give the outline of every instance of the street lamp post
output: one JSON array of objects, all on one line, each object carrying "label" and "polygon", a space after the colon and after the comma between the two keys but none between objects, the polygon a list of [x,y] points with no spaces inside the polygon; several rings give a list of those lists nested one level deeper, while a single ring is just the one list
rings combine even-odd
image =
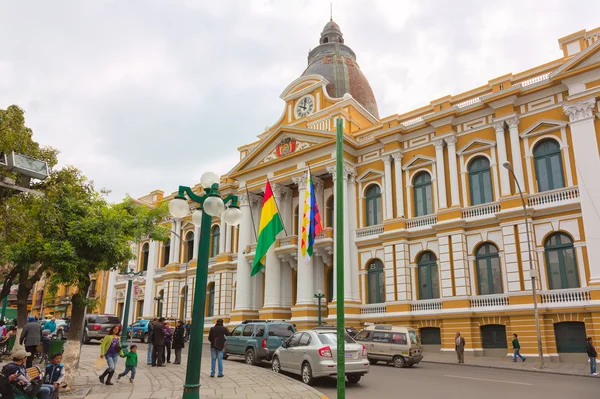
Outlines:
[{"label": "street lamp post", "polygon": [[126,272],[124,267],[124,270],[118,274],[121,275],[127,280],[127,286],[125,302],[125,306],[122,324],[123,326],[121,333],[121,345],[124,351],[127,352],[128,344],[127,340],[128,336],[127,332],[129,315],[131,296],[132,290],[133,280],[140,276],[144,275],[144,271],[136,272],[132,269]]},{"label": "street lamp post", "polygon": [[536,328],[539,362],[539,368],[544,368],[544,364],[542,342],[537,297],[536,279],[539,278],[538,272],[533,265],[529,227],[526,204],[524,198],[519,182],[514,173],[512,165],[508,162],[503,163],[503,165],[510,173],[518,189],[522,203],[528,248],[529,267],[532,286],[532,290],[534,310],[534,315]]},{"label": "street lamp post", "polygon": [[158,302],[157,303],[157,308],[159,311],[157,316],[160,318],[161,316],[162,318],[162,308],[161,304],[164,299],[164,297],[162,293],[160,296],[156,297],[154,297],[154,301]]},{"label": "street lamp post", "polygon": [[[200,399],[200,379],[205,310],[206,290],[208,275],[208,265],[211,221],[213,216],[222,215],[223,221],[230,225],[238,225],[241,218],[238,202],[238,196],[230,195],[223,199],[219,193],[219,176],[211,172],[202,174],[201,184],[205,191],[205,195],[198,195],[193,192],[190,187],[180,186],[177,195],[169,204],[169,213],[176,218],[182,218],[187,216],[190,208],[185,196],[201,206],[191,215],[193,224],[200,227],[200,232],[196,271],[195,293],[193,302],[191,328],[196,339],[191,339],[188,353],[185,384],[182,399]],[[230,204],[226,211],[225,204]]]},{"label": "street lamp post", "polygon": [[321,304],[322,300],[325,296],[322,291],[323,290],[318,290],[316,295],[315,293],[313,297],[317,298],[318,304],[318,326],[320,327],[322,323],[321,308]]}]

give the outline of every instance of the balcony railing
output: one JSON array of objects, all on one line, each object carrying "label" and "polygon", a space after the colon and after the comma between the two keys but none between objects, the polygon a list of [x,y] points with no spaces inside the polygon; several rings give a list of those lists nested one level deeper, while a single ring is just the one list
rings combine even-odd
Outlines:
[{"label": "balcony railing", "polygon": [[499,294],[501,295],[488,295],[476,297],[470,299],[470,307],[474,308],[483,307],[494,307],[509,306],[509,299],[508,295]]},{"label": "balcony railing", "polygon": [[366,304],[361,306],[361,314],[373,314],[386,313],[386,304],[384,303],[378,303],[374,304]]},{"label": "balcony railing", "polygon": [[411,311],[422,311],[437,310],[441,310],[442,308],[442,301],[438,299],[434,299],[432,300],[423,300],[415,301],[411,303]]},{"label": "balcony railing", "polygon": [[529,196],[528,201],[528,205],[532,207],[550,204],[557,204],[564,201],[567,201],[579,198],[580,195],[578,187],[571,187],[567,188],[563,188],[555,190],[548,191],[541,193]]},{"label": "balcony railing", "polygon": [[437,223],[437,216],[433,215],[427,215],[425,216],[408,219],[406,223],[406,228],[408,229],[412,228],[423,227],[433,225]]},{"label": "balcony railing", "polygon": [[591,299],[589,290],[585,288],[581,288],[577,289],[573,289],[555,290],[545,291],[541,293],[541,304],[555,304],[574,303],[578,303],[589,302]]},{"label": "balcony railing", "polygon": [[294,246],[294,245],[297,246],[297,237],[296,235],[293,235],[289,236],[283,237],[279,239],[279,247]]},{"label": "balcony railing", "polygon": [[500,205],[497,203],[490,203],[492,204],[487,204],[474,206],[467,208],[462,211],[462,218],[464,219],[481,217],[487,215],[493,215],[500,212]]},{"label": "balcony railing", "polygon": [[376,235],[383,233],[384,229],[383,225],[378,225],[374,226],[370,226],[365,228],[359,229],[356,230],[356,237],[358,238],[371,236]]},{"label": "balcony railing", "polygon": [[216,256],[214,257],[209,258],[208,263],[209,266],[215,265],[216,263],[217,258]]}]

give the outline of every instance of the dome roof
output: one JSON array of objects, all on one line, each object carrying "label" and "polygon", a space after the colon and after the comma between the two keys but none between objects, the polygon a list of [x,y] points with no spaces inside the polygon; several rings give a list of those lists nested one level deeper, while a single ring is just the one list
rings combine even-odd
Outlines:
[{"label": "dome roof", "polygon": [[331,20],[323,28],[318,46],[309,52],[308,59],[308,65],[302,76],[314,74],[321,75],[330,82],[326,88],[329,95],[335,98],[342,98],[345,93],[350,93],[366,110],[379,119],[378,107],[371,87],[356,61],[356,56],[352,49],[344,44],[343,34],[338,24]]}]

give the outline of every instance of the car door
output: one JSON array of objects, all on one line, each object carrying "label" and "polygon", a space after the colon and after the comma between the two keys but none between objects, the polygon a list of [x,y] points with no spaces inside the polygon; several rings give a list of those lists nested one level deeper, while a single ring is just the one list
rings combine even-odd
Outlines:
[{"label": "car door", "polygon": [[290,350],[290,365],[291,369],[300,372],[302,363],[304,360],[307,354],[308,345],[310,344],[311,338],[310,334],[306,332],[300,334],[301,335],[297,345]]},{"label": "car door", "polygon": [[390,349],[391,341],[391,334],[387,332],[374,331],[372,337],[372,351],[369,355],[369,357],[374,359],[387,361],[391,361],[391,347]]},{"label": "car door", "polygon": [[373,350],[374,352],[373,345],[373,344],[371,340],[372,336],[372,332],[370,331],[364,330],[360,332],[353,338],[357,341],[357,342],[364,346],[367,351],[367,352],[369,356]]},{"label": "car door", "polygon": [[255,347],[255,345],[253,345],[253,338],[252,338],[254,330],[254,325],[252,324],[247,324],[242,331],[242,335],[239,339],[239,349],[240,353],[245,353],[247,347],[250,346]]},{"label": "car door", "polygon": [[280,352],[280,361],[282,368],[283,368],[289,371],[293,371],[297,373],[300,371],[293,368],[293,351],[298,345],[301,337],[303,333],[294,333],[287,341],[287,345],[285,348],[281,348]]},{"label": "car door", "polygon": [[242,333],[243,329],[245,325],[240,325],[233,329],[231,336],[226,337],[226,342],[225,347],[226,353],[231,354],[240,354],[239,349],[239,339]]}]

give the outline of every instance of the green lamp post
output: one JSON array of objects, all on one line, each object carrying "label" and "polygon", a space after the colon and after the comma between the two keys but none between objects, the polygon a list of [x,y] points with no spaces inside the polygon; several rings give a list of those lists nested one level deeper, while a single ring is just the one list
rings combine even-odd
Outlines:
[{"label": "green lamp post", "polygon": [[314,296],[317,300],[318,304],[318,325],[320,328],[322,324],[321,307],[322,300],[325,296],[321,290],[318,290],[317,294],[314,294]]},{"label": "green lamp post", "polygon": [[128,344],[128,336],[127,331],[130,306],[133,281],[144,274],[143,270],[139,272],[134,272],[134,269],[132,268],[127,272],[125,268],[118,274],[124,277],[127,281],[127,286],[125,302],[125,306],[122,324],[123,326],[121,333],[121,345],[124,351],[127,352]]},{"label": "green lamp post", "polygon": [[[238,196],[230,195],[223,199],[219,193],[219,176],[211,172],[207,172],[201,176],[201,184],[205,191],[205,195],[198,195],[193,192],[190,187],[180,186],[177,195],[169,204],[169,213],[176,218],[183,218],[189,214],[189,205],[185,196],[201,206],[192,214],[192,221],[196,226],[200,226],[200,231],[196,273],[195,293],[193,302],[191,328],[195,332],[194,337],[190,340],[184,389],[182,399],[200,399],[200,379],[205,311],[206,291],[208,275],[208,267],[210,236],[210,230],[212,217],[222,215],[222,220],[229,225],[238,225],[241,219],[241,213],[238,203]],[[229,204],[227,211],[224,207]]]}]

